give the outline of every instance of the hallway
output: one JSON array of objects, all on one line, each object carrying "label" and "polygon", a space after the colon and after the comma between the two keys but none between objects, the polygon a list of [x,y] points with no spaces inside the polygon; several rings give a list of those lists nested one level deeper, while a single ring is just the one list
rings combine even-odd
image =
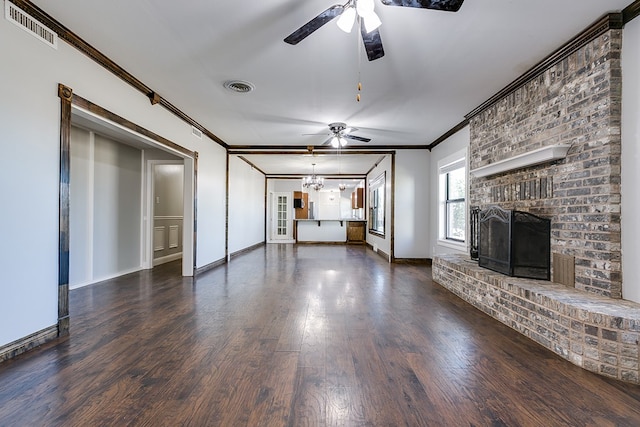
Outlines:
[{"label": "hallway", "polygon": [[432,282],[429,267],[388,263],[363,246],[270,244],[233,258],[229,264],[204,273],[195,280],[181,277],[179,261],[70,292],[71,335],[0,364],[0,426],[39,425],[270,426],[640,426],[640,387],[608,380],[578,368],[494,320]]}]

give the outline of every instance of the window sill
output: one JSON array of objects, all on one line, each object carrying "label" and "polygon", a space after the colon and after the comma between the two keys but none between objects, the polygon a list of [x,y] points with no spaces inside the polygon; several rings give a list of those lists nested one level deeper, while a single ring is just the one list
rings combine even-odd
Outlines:
[{"label": "window sill", "polygon": [[382,238],[385,238],[385,234],[383,233],[378,232],[374,230],[368,230],[368,233],[375,236]]},{"label": "window sill", "polygon": [[467,249],[466,242],[457,242],[449,240],[439,239],[438,240],[437,245],[461,251],[465,252]]}]

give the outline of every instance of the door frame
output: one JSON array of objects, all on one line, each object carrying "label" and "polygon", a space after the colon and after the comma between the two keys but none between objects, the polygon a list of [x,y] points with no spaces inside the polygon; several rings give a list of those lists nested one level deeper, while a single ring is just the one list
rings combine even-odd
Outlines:
[{"label": "door frame", "polygon": [[[289,191],[278,192],[272,191],[269,193],[268,224],[268,237],[269,235],[268,243],[295,243],[293,236],[293,207],[292,203],[293,199],[293,192]],[[277,196],[287,196],[287,211],[288,215],[287,220],[287,235],[283,238],[276,238],[277,217],[276,213],[277,207]]]},{"label": "door frame", "polygon": [[185,170],[185,183],[183,196],[185,201],[183,234],[190,236],[184,242],[182,276],[194,276],[197,242],[196,214],[197,210],[197,175],[198,153],[187,149],[97,105],[73,93],[73,88],[58,83],[58,96],[60,100],[60,116],[59,199],[58,280],[58,336],[68,335],[70,323],[69,312],[69,269],[70,183],[70,148],[72,116],[77,115],[108,128],[114,132],[126,135],[140,143],[163,150],[183,159]]},{"label": "door frame", "polygon": [[[184,263],[184,258],[193,247],[192,240],[193,233],[186,225],[185,214],[192,202],[186,191],[190,191],[187,172],[185,164],[185,160],[163,160],[147,159],[145,167],[145,181],[143,197],[143,211],[141,228],[143,231],[141,238],[141,251],[142,269],[152,269],[154,266],[154,251],[153,236],[155,212],[154,193],[155,195],[155,167],[158,165],[183,165],[183,213],[182,240],[183,244],[182,257]],[[183,265],[183,276],[189,276],[193,275],[193,269],[191,269],[190,274],[185,274],[185,270]]]}]

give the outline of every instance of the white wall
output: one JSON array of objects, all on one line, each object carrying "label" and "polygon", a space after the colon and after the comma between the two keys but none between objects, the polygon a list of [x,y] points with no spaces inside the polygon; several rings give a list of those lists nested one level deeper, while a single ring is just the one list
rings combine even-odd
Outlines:
[{"label": "white wall", "polygon": [[429,211],[430,178],[429,173],[430,166],[429,159],[430,155],[427,150],[398,150],[395,159],[395,230],[394,253],[396,258],[429,258],[429,218],[435,214]]},{"label": "white wall", "polygon": [[640,18],[636,18],[625,26],[623,36],[622,62],[623,78],[622,109],[622,174],[621,178],[622,222],[622,264],[623,284],[622,288],[623,298],[640,302],[640,247],[638,243],[640,239],[640,222],[637,217],[640,209],[640,143],[640,78]]},{"label": "white wall", "polygon": [[[382,160],[367,176],[367,182],[370,183],[376,180],[382,174],[386,172],[385,193],[385,233],[384,237],[371,234],[368,231],[368,224],[367,227],[367,233],[366,240],[368,244],[382,251],[391,256],[393,256],[391,249],[391,214],[392,200],[391,196],[392,182],[392,155],[386,155]],[[368,211],[368,205],[370,202],[369,189],[364,190],[367,192],[367,213]]]},{"label": "white wall", "polygon": [[70,243],[69,282],[71,288],[93,281],[93,244],[94,222],[94,205],[93,201],[94,187],[93,160],[94,154],[93,137],[90,132],[73,126],[71,132],[71,167],[74,171],[71,177],[70,187],[72,204],[70,203]]},{"label": "white wall", "polygon": [[459,151],[464,150],[468,151],[470,140],[470,133],[469,126],[467,126],[447,139],[433,149],[430,156],[429,175],[429,210],[430,214],[429,221],[429,248],[431,257],[439,254],[452,253],[469,253],[465,250],[460,250],[442,243],[439,239],[438,211],[439,207],[439,176],[438,163]]},{"label": "white wall", "polygon": [[141,200],[141,154],[139,150],[96,135],[95,139],[94,184],[94,251],[93,268],[94,278],[100,279],[126,273],[140,268]]},{"label": "white wall", "polygon": [[309,202],[313,201],[317,212],[316,218],[323,219],[342,219],[342,211],[343,199],[341,191],[313,191],[313,190],[309,192]]},{"label": "white wall", "polygon": [[56,324],[58,307],[58,209],[60,100],[57,95],[58,82],[71,87],[75,93],[127,119],[199,154],[198,171],[198,249],[196,265],[200,267],[225,257],[226,151],[207,137],[201,140],[191,136],[191,127],[158,105],[152,106],[148,98],[61,40],[58,49],[54,50],[4,19],[0,19],[0,53],[3,59],[0,64],[0,138],[3,142],[3,154],[0,158],[0,180],[11,185],[3,185],[4,208],[0,214],[0,224],[5,225],[5,249],[0,257],[3,276],[0,295],[0,346],[21,338]]},{"label": "white wall", "polygon": [[263,174],[236,156],[229,156],[229,252],[232,253],[265,241],[265,178]]},{"label": "white wall", "polygon": [[70,214],[70,271],[69,286],[73,288],[131,272],[141,268],[141,190],[142,178],[141,151],[131,147],[83,130],[72,128],[71,139],[71,149]]}]

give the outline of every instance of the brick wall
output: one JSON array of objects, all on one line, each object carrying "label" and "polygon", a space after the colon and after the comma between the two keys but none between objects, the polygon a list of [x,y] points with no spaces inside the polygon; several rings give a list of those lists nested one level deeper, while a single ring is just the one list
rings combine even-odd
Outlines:
[{"label": "brick wall", "polygon": [[576,288],[614,298],[621,298],[620,188],[621,116],[621,55],[622,30],[611,29],[550,67],[542,73],[470,118],[470,170],[539,148],[559,144],[572,144],[567,157],[555,162],[482,178],[470,177],[469,204],[484,207],[494,204],[505,208],[525,211],[549,218],[552,222],[551,251],[576,257]]}]

